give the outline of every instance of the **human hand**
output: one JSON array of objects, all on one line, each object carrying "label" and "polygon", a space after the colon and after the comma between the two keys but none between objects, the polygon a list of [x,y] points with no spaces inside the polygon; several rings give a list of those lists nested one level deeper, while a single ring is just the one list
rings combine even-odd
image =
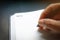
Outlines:
[{"label": "human hand", "polygon": [[[47,30],[48,29],[54,32],[56,32],[60,33],[60,21],[55,20],[51,19],[43,19],[39,20],[39,26],[42,26],[43,28],[43,30]],[[41,27],[40,28],[41,30]]]},{"label": "human hand", "polygon": [[54,3],[56,4],[52,4],[47,7],[42,13],[41,17],[40,17],[38,22],[39,28],[39,30],[47,30],[45,29],[51,30],[51,31],[60,33],[60,3]]}]

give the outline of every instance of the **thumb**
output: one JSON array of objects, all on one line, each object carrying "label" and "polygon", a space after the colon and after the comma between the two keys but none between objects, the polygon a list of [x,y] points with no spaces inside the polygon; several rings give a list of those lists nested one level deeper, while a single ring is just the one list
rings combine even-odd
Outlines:
[{"label": "thumb", "polygon": [[51,19],[41,19],[39,22],[39,24],[44,24],[48,26],[46,27],[54,30],[59,30],[60,32],[60,21],[55,20]]}]

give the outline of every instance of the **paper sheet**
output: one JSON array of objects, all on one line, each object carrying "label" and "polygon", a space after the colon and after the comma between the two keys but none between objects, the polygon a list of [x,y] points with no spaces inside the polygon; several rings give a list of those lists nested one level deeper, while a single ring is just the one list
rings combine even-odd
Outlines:
[{"label": "paper sheet", "polygon": [[[41,35],[37,32],[38,28],[37,26],[39,17],[40,17],[41,13],[43,10],[44,9],[40,10],[29,12],[20,13],[16,13],[13,15],[12,15],[10,19],[11,19],[11,40],[39,40],[39,35]],[[41,39],[41,38],[40,37],[40,39]]]}]

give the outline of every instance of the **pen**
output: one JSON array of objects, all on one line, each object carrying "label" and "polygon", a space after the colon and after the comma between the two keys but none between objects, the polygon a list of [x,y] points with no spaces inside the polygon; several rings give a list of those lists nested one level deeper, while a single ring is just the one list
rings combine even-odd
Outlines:
[{"label": "pen", "polygon": [[37,26],[38,27],[40,27],[38,23]]}]

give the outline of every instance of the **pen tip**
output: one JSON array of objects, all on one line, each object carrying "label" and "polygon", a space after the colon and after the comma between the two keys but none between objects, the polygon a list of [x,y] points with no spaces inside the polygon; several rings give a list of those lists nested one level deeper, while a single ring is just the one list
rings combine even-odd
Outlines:
[{"label": "pen tip", "polygon": [[37,27],[40,27],[38,24]]}]

